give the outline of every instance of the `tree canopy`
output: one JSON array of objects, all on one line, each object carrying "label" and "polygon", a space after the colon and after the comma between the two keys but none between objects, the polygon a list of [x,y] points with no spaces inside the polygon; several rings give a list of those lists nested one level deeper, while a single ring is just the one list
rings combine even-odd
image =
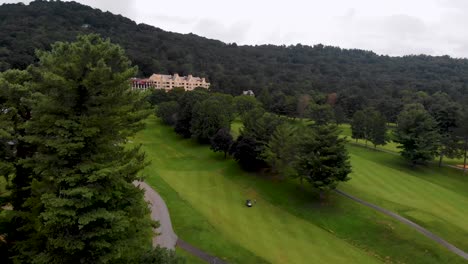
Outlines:
[{"label": "tree canopy", "polygon": [[434,159],[434,157],[438,154],[438,150],[440,145],[440,135],[437,128],[437,123],[434,119],[424,108],[421,104],[412,104],[406,106],[406,109],[400,113],[398,117],[397,128],[395,132],[395,141],[401,144],[401,152],[402,156],[410,161],[413,165],[426,163]]}]

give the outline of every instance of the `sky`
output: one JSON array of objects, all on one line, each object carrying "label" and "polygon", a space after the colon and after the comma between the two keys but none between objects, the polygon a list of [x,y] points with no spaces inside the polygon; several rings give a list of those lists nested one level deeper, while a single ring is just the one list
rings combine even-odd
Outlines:
[{"label": "sky", "polygon": [[[106,11],[125,16],[139,23],[144,23],[158,27],[164,30],[182,33],[192,33],[209,38],[221,40],[227,43],[247,44],[251,45],[262,44],[288,45],[293,44],[314,45],[320,43],[326,45],[371,50],[379,54],[399,56],[413,54],[444,55],[468,58],[468,0],[295,0],[280,1],[276,0],[238,0],[234,1],[212,0],[180,0],[176,1],[148,0],[78,0],[76,1]],[[1,3],[18,1],[0,1]],[[30,1],[20,1],[26,3]]]}]

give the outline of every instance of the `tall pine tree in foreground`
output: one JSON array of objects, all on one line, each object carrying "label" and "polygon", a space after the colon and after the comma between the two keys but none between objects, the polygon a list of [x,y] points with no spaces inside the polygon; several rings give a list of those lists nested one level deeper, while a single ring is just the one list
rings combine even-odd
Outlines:
[{"label": "tall pine tree in foreground", "polygon": [[144,108],[143,98],[139,94],[130,92],[128,81],[136,72],[120,47],[112,44],[95,35],[80,36],[75,43],[55,43],[50,52],[38,52],[38,64],[29,68],[34,92],[31,108],[31,119],[25,123],[25,141],[37,147],[34,156],[21,160],[21,164],[32,171],[31,196],[24,202],[30,209],[30,222],[22,228],[31,232],[22,240],[16,242],[14,260],[23,263],[138,263],[152,254],[151,241],[155,224],[149,217],[149,209],[143,199],[143,191],[133,186],[138,173],[145,165],[144,154],[139,147],[125,147],[126,139],[142,128],[144,119],[149,112]]}]

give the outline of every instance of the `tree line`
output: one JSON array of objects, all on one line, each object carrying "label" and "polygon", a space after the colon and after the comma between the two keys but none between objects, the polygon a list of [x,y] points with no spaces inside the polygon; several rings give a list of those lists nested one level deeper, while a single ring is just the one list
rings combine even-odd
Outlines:
[{"label": "tree line", "polygon": [[457,102],[453,100],[445,93],[440,92],[430,95],[421,91],[410,95],[402,101],[405,103],[401,111],[396,118],[396,126],[390,134],[387,128],[387,119],[378,111],[374,108],[367,108],[358,111],[354,114],[351,122],[352,138],[365,140],[366,146],[368,141],[372,142],[374,146],[386,144],[389,140],[400,144],[401,154],[403,157],[410,161],[412,165],[423,164],[433,161],[435,157],[439,156],[439,166],[441,166],[444,157],[452,158],[459,158],[466,157],[468,128],[467,118],[468,114],[467,109]]},{"label": "tree line", "polygon": [[[301,186],[305,180],[320,194],[321,199],[325,198],[327,192],[336,188],[338,183],[349,180],[348,174],[352,171],[348,154],[345,147],[346,139],[340,137],[340,131],[337,125],[333,120],[321,117],[317,112],[322,112],[322,108],[331,111],[331,107],[318,107],[314,104],[308,105],[304,111],[304,117],[319,116],[314,122],[304,122],[268,112],[263,107],[262,103],[254,97],[243,95],[234,97],[230,95],[207,91],[203,88],[185,92],[181,89],[176,88],[167,92],[163,90],[153,90],[147,99],[155,105],[156,114],[164,123],[173,127],[175,132],[186,138],[193,138],[204,144],[210,144],[210,148],[216,152],[222,152],[225,158],[229,155],[238,162],[243,169],[250,171],[268,170],[271,174],[283,179],[288,177],[300,179]],[[233,138],[231,131],[231,125],[235,118],[241,119],[242,126],[238,138]]]},{"label": "tree line", "polygon": [[0,73],[0,177],[4,177],[7,184],[8,193],[1,196],[0,227],[0,263],[180,263],[174,252],[152,247],[153,229],[159,224],[151,220],[148,206],[143,197],[144,192],[132,184],[140,178],[139,172],[147,165],[144,152],[139,147],[127,144],[127,139],[143,128],[143,121],[150,112],[145,98],[141,94],[130,92],[128,81],[136,72],[136,67],[132,67],[122,48],[96,35],[80,36],[75,42],[59,42],[54,44],[50,52],[42,51],[37,53],[37,63],[22,70],[8,70]]}]

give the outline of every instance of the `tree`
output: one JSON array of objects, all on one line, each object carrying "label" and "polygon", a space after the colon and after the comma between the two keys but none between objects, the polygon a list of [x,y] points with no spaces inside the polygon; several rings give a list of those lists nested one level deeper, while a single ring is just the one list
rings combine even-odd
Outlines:
[{"label": "tree", "polygon": [[468,141],[468,110],[464,108],[462,113],[457,121],[457,125],[455,129],[454,130],[454,134],[457,138],[461,140],[462,142],[461,144],[457,144],[463,154],[462,155],[464,160],[463,165],[463,170],[464,174],[466,174],[467,168],[467,163]]},{"label": "tree", "polygon": [[257,108],[248,112],[242,119],[243,126],[240,132],[241,135],[247,136],[254,139],[263,145],[267,144],[271,136],[274,132],[278,126],[284,123],[284,118],[279,117],[267,112],[260,108]]},{"label": "tree", "polygon": [[159,104],[156,109],[156,114],[164,123],[168,125],[173,126],[176,124],[177,120],[177,115],[179,108],[179,104],[175,101],[167,101],[169,102],[164,102]]},{"label": "tree", "polygon": [[437,154],[440,143],[440,136],[438,132],[436,121],[431,116],[424,108],[422,105],[418,104],[406,105],[405,108],[399,115],[397,121],[398,126],[395,132],[395,141],[402,145],[398,147],[402,149],[401,155],[411,162],[412,166],[420,163],[423,164],[434,159]]},{"label": "tree", "polygon": [[214,98],[210,98],[196,104],[193,109],[190,132],[196,138],[203,143],[208,143],[213,136],[222,128],[229,130],[232,119],[230,113],[225,111],[226,107],[224,103]]},{"label": "tree", "polygon": [[132,92],[128,86],[128,79],[136,74],[136,69],[131,67],[121,48],[95,35],[79,36],[76,42],[55,43],[50,52],[39,52],[37,66],[29,67],[35,92],[31,106],[31,118],[25,125],[27,143],[37,146],[34,156],[19,161],[31,170],[31,196],[24,202],[30,209],[27,223],[21,228],[30,232],[20,241],[16,241],[14,261],[28,263],[133,263],[151,249],[151,240],[155,223],[150,220],[148,207],[143,198],[143,192],[132,184],[138,177],[138,172],[146,165],[144,153],[137,147],[125,147],[127,139],[143,127],[143,119],[149,114],[141,94]]},{"label": "tree", "polygon": [[384,145],[386,144],[388,140],[387,133],[387,122],[384,116],[378,112],[376,110],[370,118],[369,116],[371,125],[370,134],[369,140],[373,143],[375,149],[378,145]]},{"label": "tree", "polygon": [[18,161],[32,156],[36,147],[24,141],[25,131],[25,124],[31,117],[31,110],[30,105],[31,95],[33,92],[29,83],[31,79],[31,75],[26,71],[13,70],[9,70],[0,74],[0,171],[0,175],[5,176],[7,179],[11,179],[12,187],[11,194],[8,201],[17,209],[21,210],[24,202],[30,194],[29,186],[31,181],[30,176],[31,171]]},{"label": "tree", "polygon": [[285,123],[277,126],[268,143],[263,150],[262,157],[271,168],[274,173],[279,174],[282,179],[295,175],[295,172],[293,164],[295,160],[296,148],[296,129],[290,125]]},{"label": "tree", "polygon": [[150,91],[148,96],[147,99],[149,103],[153,106],[155,106],[161,103],[166,102],[171,100],[169,94],[169,93],[162,89],[154,89]]},{"label": "tree", "polygon": [[366,118],[365,113],[361,110],[355,112],[352,118],[351,127],[352,135],[351,137],[357,141],[358,139],[362,139],[365,137],[366,123]]},{"label": "tree", "polygon": [[297,146],[297,156],[296,169],[299,175],[307,180],[315,189],[319,190],[321,199],[322,199],[325,192],[336,188],[339,183],[351,179],[347,176],[351,171],[351,167],[348,154],[345,146],[346,140],[338,136],[340,132],[336,124],[324,124],[326,125],[314,126],[305,130],[300,136]]},{"label": "tree", "polygon": [[218,130],[218,131],[211,139],[211,144],[210,148],[215,152],[223,152],[224,154],[224,158],[226,158],[228,151],[229,153],[230,148],[233,143],[233,138],[231,134],[228,129],[222,128]]},{"label": "tree", "polygon": [[462,149],[460,146],[459,137],[454,133],[457,128],[461,113],[461,106],[458,104],[452,101],[446,93],[436,92],[428,101],[428,111],[437,123],[438,131],[441,137],[441,142],[439,152],[439,167],[442,165],[442,161],[444,156],[451,158],[460,158],[462,155]]},{"label": "tree", "polygon": [[386,121],[382,114],[372,108],[365,108],[364,110],[360,110],[355,112],[352,122],[351,126],[352,132],[352,138],[359,139],[365,139],[365,143],[366,147],[369,140],[373,143],[375,148],[378,145],[383,145],[387,142],[386,132],[387,130],[386,125]]},{"label": "tree", "polygon": [[337,124],[341,124],[346,122],[348,121],[344,112],[341,106],[335,106],[333,110],[334,110],[334,114]]},{"label": "tree", "polygon": [[31,180],[32,169],[25,166],[21,161],[27,158],[32,157],[36,150],[36,146],[25,141],[26,132],[25,129],[25,124],[31,117],[31,96],[34,92],[30,83],[32,77],[28,71],[9,70],[0,74],[0,177],[4,177],[9,191],[9,195],[0,197],[0,206],[9,205],[15,210],[11,211],[5,211],[0,214],[0,234],[3,238],[0,244],[0,263],[9,263],[12,261],[9,257],[17,255],[15,245],[31,232],[24,227],[31,222],[29,210],[29,206],[24,204],[26,200],[31,194]]},{"label": "tree", "polygon": [[328,104],[321,104],[323,105],[315,104],[311,104],[309,108],[309,112],[312,119],[314,120],[316,125],[321,125],[326,124],[330,122],[334,122],[335,118],[334,113],[332,107]]},{"label": "tree", "polygon": [[211,94],[210,95],[210,99],[218,102],[223,106],[222,110],[222,114],[228,118],[229,122],[231,124],[235,117],[235,107],[233,102],[234,100],[233,96],[228,94],[218,93],[213,93]]},{"label": "tree", "polygon": [[233,102],[235,111],[241,117],[248,112],[256,108],[261,107],[261,104],[255,97],[251,96],[240,95],[235,97]]},{"label": "tree", "polygon": [[230,149],[230,153],[233,157],[240,165],[243,169],[252,171],[264,165],[264,161],[259,158],[262,152],[262,148],[261,144],[254,139],[247,136],[240,135],[237,139],[232,145]]},{"label": "tree", "polygon": [[191,137],[191,128],[193,109],[196,104],[208,98],[209,94],[204,91],[189,91],[191,92],[186,92],[179,98],[178,102],[179,106],[179,110],[176,124],[174,128],[175,132],[181,135],[186,138]]}]

